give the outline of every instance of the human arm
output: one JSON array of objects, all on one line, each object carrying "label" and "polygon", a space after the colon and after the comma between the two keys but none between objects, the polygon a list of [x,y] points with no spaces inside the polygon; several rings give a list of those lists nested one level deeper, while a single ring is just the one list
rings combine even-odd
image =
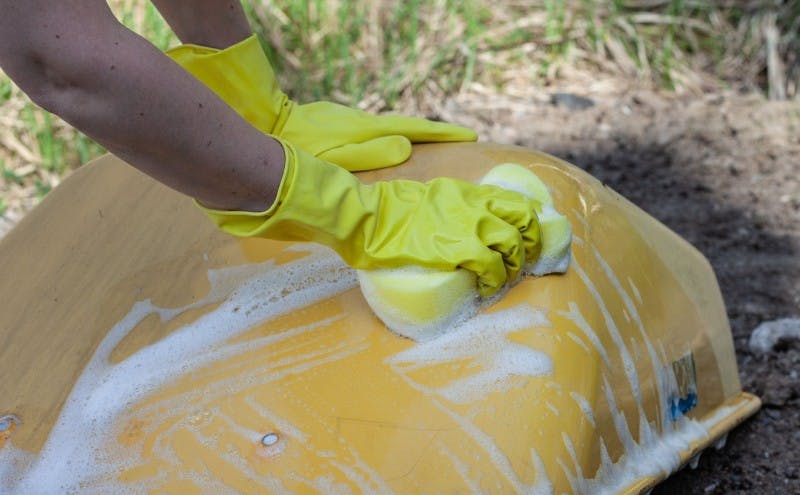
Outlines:
[{"label": "human arm", "polygon": [[217,49],[224,49],[243,40],[252,35],[245,13],[239,0],[151,0],[182,43],[199,45]]},{"label": "human arm", "polygon": [[210,90],[171,61],[148,42],[119,23],[103,0],[24,1],[0,0],[0,66],[37,104],[61,117],[137,168],[175,189],[197,199],[204,205],[220,209],[263,211],[272,204],[282,175],[284,159],[281,143],[259,131],[243,120]]},{"label": "human arm", "polygon": [[389,267],[414,264],[442,269],[464,268],[477,273],[484,293],[495,291],[538,253],[539,231],[533,203],[521,195],[441,178],[428,184],[399,180],[367,187],[345,170],[258,131],[229,108],[222,100],[140,37],[120,25],[102,0],[68,0],[52,4],[39,0],[22,3],[0,0],[0,65],[37,104],[57,114],[142,171],[177,190],[198,199],[219,226],[235,234],[319,242],[335,249],[349,264],[361,268]]}]

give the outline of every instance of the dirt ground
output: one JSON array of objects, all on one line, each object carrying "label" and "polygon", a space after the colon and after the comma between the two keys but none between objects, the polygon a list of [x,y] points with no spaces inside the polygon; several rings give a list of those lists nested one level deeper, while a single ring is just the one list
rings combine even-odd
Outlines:
[{"label": "dirt ground", "polygon": [[481,140],[515,144],[548,152],[585,169],[690,241],[710,259],[719,280],[732,326],[743,389],[760,395],[765,404],[758,414],[730,434],[725,449],[705,452],[696,470],[684,469],[655,489],[654,494],[730,494],[749,493],[800,494],[800,341],[783,344],[767,355],[750,352],[747,338],[760,322],[800,315],[800,103],[768,102],[756,95],[720,94],[688,97],[661,94],[646,90],[602,91],[587,94],[555,93],[519,97],[477,96],[463,97],[431,111],[432,116],[473,126],[481,133]]}]

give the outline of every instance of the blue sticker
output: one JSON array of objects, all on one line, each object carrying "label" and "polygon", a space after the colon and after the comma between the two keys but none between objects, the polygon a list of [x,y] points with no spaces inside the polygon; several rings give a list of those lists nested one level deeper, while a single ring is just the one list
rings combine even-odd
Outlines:
[{"label": "blue sticker", "polygon": [[696,383],[696,369],[692,353],[691,351],[672,363],[672,369],[676,380],[677,390],[670,396],[668,405],[671,419],[675,421],[697,406],[698,398]]}]

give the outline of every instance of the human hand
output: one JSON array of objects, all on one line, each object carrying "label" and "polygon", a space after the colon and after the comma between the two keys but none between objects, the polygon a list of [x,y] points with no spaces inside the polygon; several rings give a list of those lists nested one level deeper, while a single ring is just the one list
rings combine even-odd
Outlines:
[{"label": "human hand", "polygon": [[293,103],[279,88],[275,75],[256,37],[252,36],[224,50],[192,45],[183,45],[167,52],[173,59],[214,91],[243,117],[260,130],[289,142],[309,153],[353,171],[369,170],[396,165],[410,157],[412,143],[470,141],[478,139],[475,132],[464,127],[412,117],[392,116],[378,116],[330,102],[316,102],[302,105]]},{"label": "human hand", "polygon": [[232,234],[288,240],[317,242],[331,247],[351,266],[362,269],[386,268],[415,265],[442,270],[465,269],[476,274],[481,295],[489,295],[497,291],[509,280],[513,280],[524,265],[537,259],[540,249],[540,232],[536,211],[541,205],[519,193],[488,185],[479,185],[447,178],[435,179],[427,183],[398,180],[365,185],[347,171],[310,155],[288,143],[283,143],[286,159],[285,170],[276,201],[270,209],[263,213],[205,210],[219,227]]}]

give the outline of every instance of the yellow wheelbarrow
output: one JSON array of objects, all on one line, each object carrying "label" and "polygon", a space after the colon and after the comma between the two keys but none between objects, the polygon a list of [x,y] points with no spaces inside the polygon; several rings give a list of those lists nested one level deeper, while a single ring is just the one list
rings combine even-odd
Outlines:
[{"label": "yellow wheelbarrow", "polygon": [[573,230],[572,261],[565,275],[524,279],[494,305],[437,339],[418,343],[391,333],[371,312],[357,286],[356,275],[331,252],[315,246],[258,239],[236,239],[216,230],[190,202],[108,155],[82,168],[60,185],[0,242],[0,493],[526,493],[641,493],[667,477],[758,409],[760,400],[740,389],[729,325],[714,274],[702,254],[636,207],[576,167],[546,155],[514,147],[474,143],[418,145],[410,161],[399,167],[360,175],[366,181],[399,178],[423,180],[445,175],[475,182],[497,163],[512,162],[530,168],[551,188],[556,208],[568,217]]}]

